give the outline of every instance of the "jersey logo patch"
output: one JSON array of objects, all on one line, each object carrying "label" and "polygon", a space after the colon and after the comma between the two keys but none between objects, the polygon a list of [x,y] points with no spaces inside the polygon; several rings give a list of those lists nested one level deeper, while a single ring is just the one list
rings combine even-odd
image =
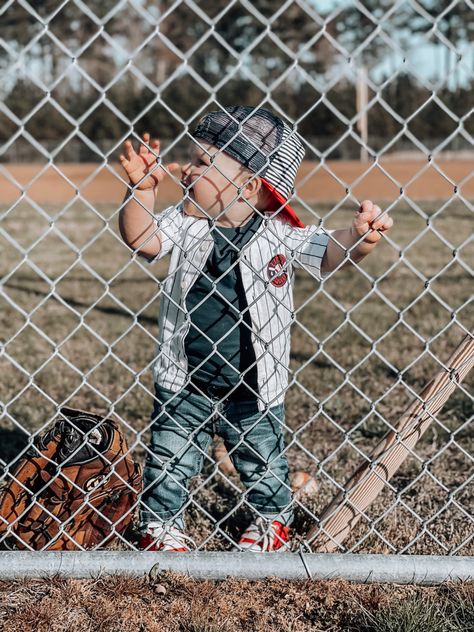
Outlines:
[{"label": "jersey logo patch", "polygon": [[281,287],[286,283],[288,279],[288,275],[285,271],[281,272],[284,267],[286,263],[286,257],[281,254],[276,254],[270,261],[267,266],[267,271],[268,277],[272,284],[277,287]]}]

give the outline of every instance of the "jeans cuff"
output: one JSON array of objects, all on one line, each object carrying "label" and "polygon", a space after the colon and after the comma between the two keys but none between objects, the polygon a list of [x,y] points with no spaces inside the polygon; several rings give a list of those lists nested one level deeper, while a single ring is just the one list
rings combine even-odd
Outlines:
[{"label": "jeans cuff", "polygon": [[294,514],[292,509],[287,507],[282,508],[280,512],[274,511],[268,513],[254,506],[253,507],[258,514],[258,515],[270,522],[275,520],[281,523],[285,526],[290,526],[294,519]]},{"label": "jeans cuff", "polygon": [[145,531],[148,525],[154,523],[158,524],[161,523],[173,526],[183,531],[185,527],[184,518],[183,514],[178,514],[180,515],[166,513],[160,514],[152,512],[142,511],[140,514],[139,527],[139,531]]}]

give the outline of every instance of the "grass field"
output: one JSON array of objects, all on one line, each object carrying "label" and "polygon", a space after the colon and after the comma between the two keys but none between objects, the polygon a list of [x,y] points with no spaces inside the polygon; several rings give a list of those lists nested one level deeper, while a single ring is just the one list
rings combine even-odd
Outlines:
[{"label": "grass field", "polygon": [[[470,273],[474,260],[469,209],[459,201],[442,208],[435,204],[398,204],[390,210],[396,223],[387,240],[360,266],[339,271],[318,287],[309,275],[298,270],[295,286],[297,322],[292,331],[292,385],[286,399],[288,457],[292,471],[303,470],[315,475],[320,492],[298,499],[294,535],[302,538],[318,514],[361,461],[361,452],[368,454],[413,398],[440,368],[468,330],[473,331],[473,312],[468,308],[472,290]],[[93,211],[83,205],[42,209],[19,203],[3,217],[1,273],[4,280],[0,314],[5,351],[1,359],[2,381],[1,456],[7,463],[15,457],[30,433],[40,430],[54,415],[58,403],[103,412],[113,409],[122,421],[137,460],[143,462],[146,430],[151,409],[151,364],[155,347],[161,282],[167,273],[168,259],[146,268],[132,259],[118,236],[116,207],[104,204]],[[472,555],[472,488],[465,484],[472,473],[472,427],[467,423],[472,414],[471,377],[454,395],[386,490],[375,501],[346,544],[355,552],[458,553]],[[188,513],[189,532],[201,547],[209,550],[230,548],[229,542],[215,526],[215,522],[230,517],[222,529],[234,538],[249,518],[241,508],[231,515],[239,496],[240,483],[236,475],[227,479],[210,463],[195,484],[194,503]],[[349,225],[353,209],[344,207],[332,213],[330,205],[315,209],[329,228]],[[315,221],[308,211],[300,210],[305,222]]]},{"label": "grass field", "polygon": [[[316,476],[319,493],[298,498],[294,537],[302,538],[314,519],[361,461],[360,451],[367,454],[406,407],[440,367],[473,324],[471,270],[474,260],[469,209],[459,201],[442,208],[439,204],[398,204],[391,209],[396,224],[390,235],[360,267],[343,269],[317,287],[306,273],[297,272],[295,295],[298,312],[292,335],[292,385],[286,399],[288,456],[292,471],[304,470]],[[0,359],[3,412],[0,422],[0,458],[10,463],[25,445],[29,434],[40,430],[54,416],[58,403],[103,412],[112,409],[122,421],[136,460],[143,462],[145,450],[135,434],[146,429],[151,408],[151,365],[155,344],[161,280],[166,276],[168,260],[147,268],[132,260],[117,234],[116,205],[98,205],[96,213],[80,203],[70,207],[47,206],[47,212],[22,203],[4,213],[0,238],[2,286],[0,314],[4,352]],[[6,632],[119,631],[124,630],[190,632],[349,630],[364,632],[462,632],[474,628],[473,583],[426,588],[349,584],[343,581],[309,582],[228,580],[221,582],[197,582],[185,576],[165,574],[155,581],[117,577],[82,580],[55,579],[0,582],[0,628]],[[375,501],[345,544],[350,551],[472,555],[472,458],[472,375],[449,401],[387,489]],[[248,517],[240,509],[232,516],[241,483],[235,475],[226,478],[210,464],[193,486],[208,481],[194,496],[196,502],[188,513],[188,530],[200,546],[208,550],[229,548],[228,540],[215,527],[215,522],[229,516],[222,529],[235,538]],[[333,213],[329,205],[315,208],[329,228],[348,225],[353,209],[344,206]],[[308,212],[300,211],[305,222],[313,220]]]}]

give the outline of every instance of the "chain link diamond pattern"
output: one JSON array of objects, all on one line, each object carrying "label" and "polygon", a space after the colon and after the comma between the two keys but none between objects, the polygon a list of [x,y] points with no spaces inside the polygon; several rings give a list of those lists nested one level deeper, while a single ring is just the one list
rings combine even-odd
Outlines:
[{"label": "chain link diamond pattern", "polygon": [[[5,479],[22,457],[31,441],[45,430],[61,405],[89,406],[118,418],[135,459],[143,463],[148,452],[149,416],[153,394],[150,372],[158,335],[156,316],[168,276],[166,261],[150,266],[126,251],[116,225],[121,206],[96,202],[90,190],[97,185],[124,190],[128,182],[115,165],[122,143],[129,137],[139,142],[143,126],[158,109],[174,129],[164,137],[163,159],[179,154],[195,119],[206,111],[227,105],[220,98],[223,89],[240,78],[254,88],[254,105],[267,107],[299,127],[320,107],[343,130],[320,143],[317,134],[302,137],[311,162],[298,179],[294,202],[306,222],[328,227],[347,225],[347,211],[359,202],[357,192],[371,176],[383,179],[394,194],[385,204],[397,227],[384,239],[379,256],[334,273],[319,285],[307,271],[297,271],[289,389],[286,402],[285,449],[292,471],[306,471],[318,489],[295,489],[295,543],[303,545],[305,534],[359,464],[369,460],[372,449],[430,378],[443,368],[455,344],[472,330],[470,279],[474,254],[468,214],[472,213],[472,170],[459,174],[450,169],[445,157],[456,146],[471,148],[470,108],[455,111],[444,97],[450,74],[434,79],[407,52],[406,37],[417,37],[418,46],[439,46],[464,75],[472,77],[472,35],[466,23],[472,2],[445,2],[437,15],[429,2],[333,3],[324,15],[309,1],[265,2],[225,1],[212,6],[190,0],[155,3],[139,0],[85,4],[79,0],[33,2],[8,0],[0,6],[0,52],[5,96],[19,76],[38,92],[32,109],[12,109],[6,97],[0,103],[0,133],[4,127],[9,135],[0,142],[0,178],[16,195],[1,205],[0,243],[4,254],[1,306],[4,313],[1,362],[4,379],[1,426],[6,446],[1,455]],[[365,513],[341,550],[357,552],[472,554],[472,394],[466,379],[396,475]],[[229,549],[251,513],[243,488],[225,453],[205,453],[203,473],[193,481],[185,509],[189,531],[202,550]],[[359,111],[343,106],[335,97],[340,85],[355,85],[361,64],[367,68],[367,101]],[[430,106],[450,121],[449,131],[439,138],[415,135],[412,125]],[[361,122],[377,108],[393,119],[393,134],[378,142],[363,137]],[[390,91],[408,74],[426,98],[410,103],[407,112],[394,109]],[[127,81],[149,95],[132,115],[124,111],[112,95]],[[309,89],[314,98],[308,110],[282,108],[278,95],[293,86]],[[438,181],[451,193],[431,205],[411,193],[423,177]],[[185,74],[201,98],[191,116],[172,98]],[[405,179],[397,174],[390,159],[402,145],[423,157]],[[67,202],[48,205],[40,200],[36,190],[48,178],[69,190]],[[338,201],[319,205],[304,192],[325,178],[339,189]],[[61,119],[62,137],[54,142],[31,132],[38,117]],[[343,173],[334,158],[351,146],[368,156],[355,173]],[[75,116],[64,97],[69,84],[93,96]],[[93,133],[88,125],[103,113],[113,116],[116,128],[106,137]],[[64,161],[85,155],[92,165],[85,178],[78,178]],[[116,547],[128,549],[137,545],[132,534],[118,535]],[[12,38],[8,29],[23,23],[30,36]],[[35,168],[23,173],[13,166],[26,155]],[[341,28],[350,15],[357,16],[359,31]],[[268,56],[266,72],[252,63]],[[47,66],[37,59],[46,49],[51,57]],[[218,81],[211,64],[222,61]],[[241,39],[224,35],[241,28]]]}]

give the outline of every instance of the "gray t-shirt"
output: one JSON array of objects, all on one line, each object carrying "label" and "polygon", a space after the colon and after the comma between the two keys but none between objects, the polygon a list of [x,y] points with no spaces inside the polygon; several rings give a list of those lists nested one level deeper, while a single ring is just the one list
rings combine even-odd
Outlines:
[{"label": "gray t-shirt", "polygon": [[254,235],[261,223],[262,218],[257,212],[242,226],[235,228],[214,227],[212,234],[214,239],[214,247],[208,258],[202,273],[197,279],[187,295],[186,302],[187,309],[190,315],[191,325],[185,340],[185,349],[188,360],[189,371],[196,369],[191,378],[193,382],[209,384],[219,388],[232,387],[239,382],[241,374],[245,373],[244,381],[257,391],[257,372],[255,363],[256,359],[251,339],[251,324],[248,307],[239,269],[238,256],[242,248]]}]

